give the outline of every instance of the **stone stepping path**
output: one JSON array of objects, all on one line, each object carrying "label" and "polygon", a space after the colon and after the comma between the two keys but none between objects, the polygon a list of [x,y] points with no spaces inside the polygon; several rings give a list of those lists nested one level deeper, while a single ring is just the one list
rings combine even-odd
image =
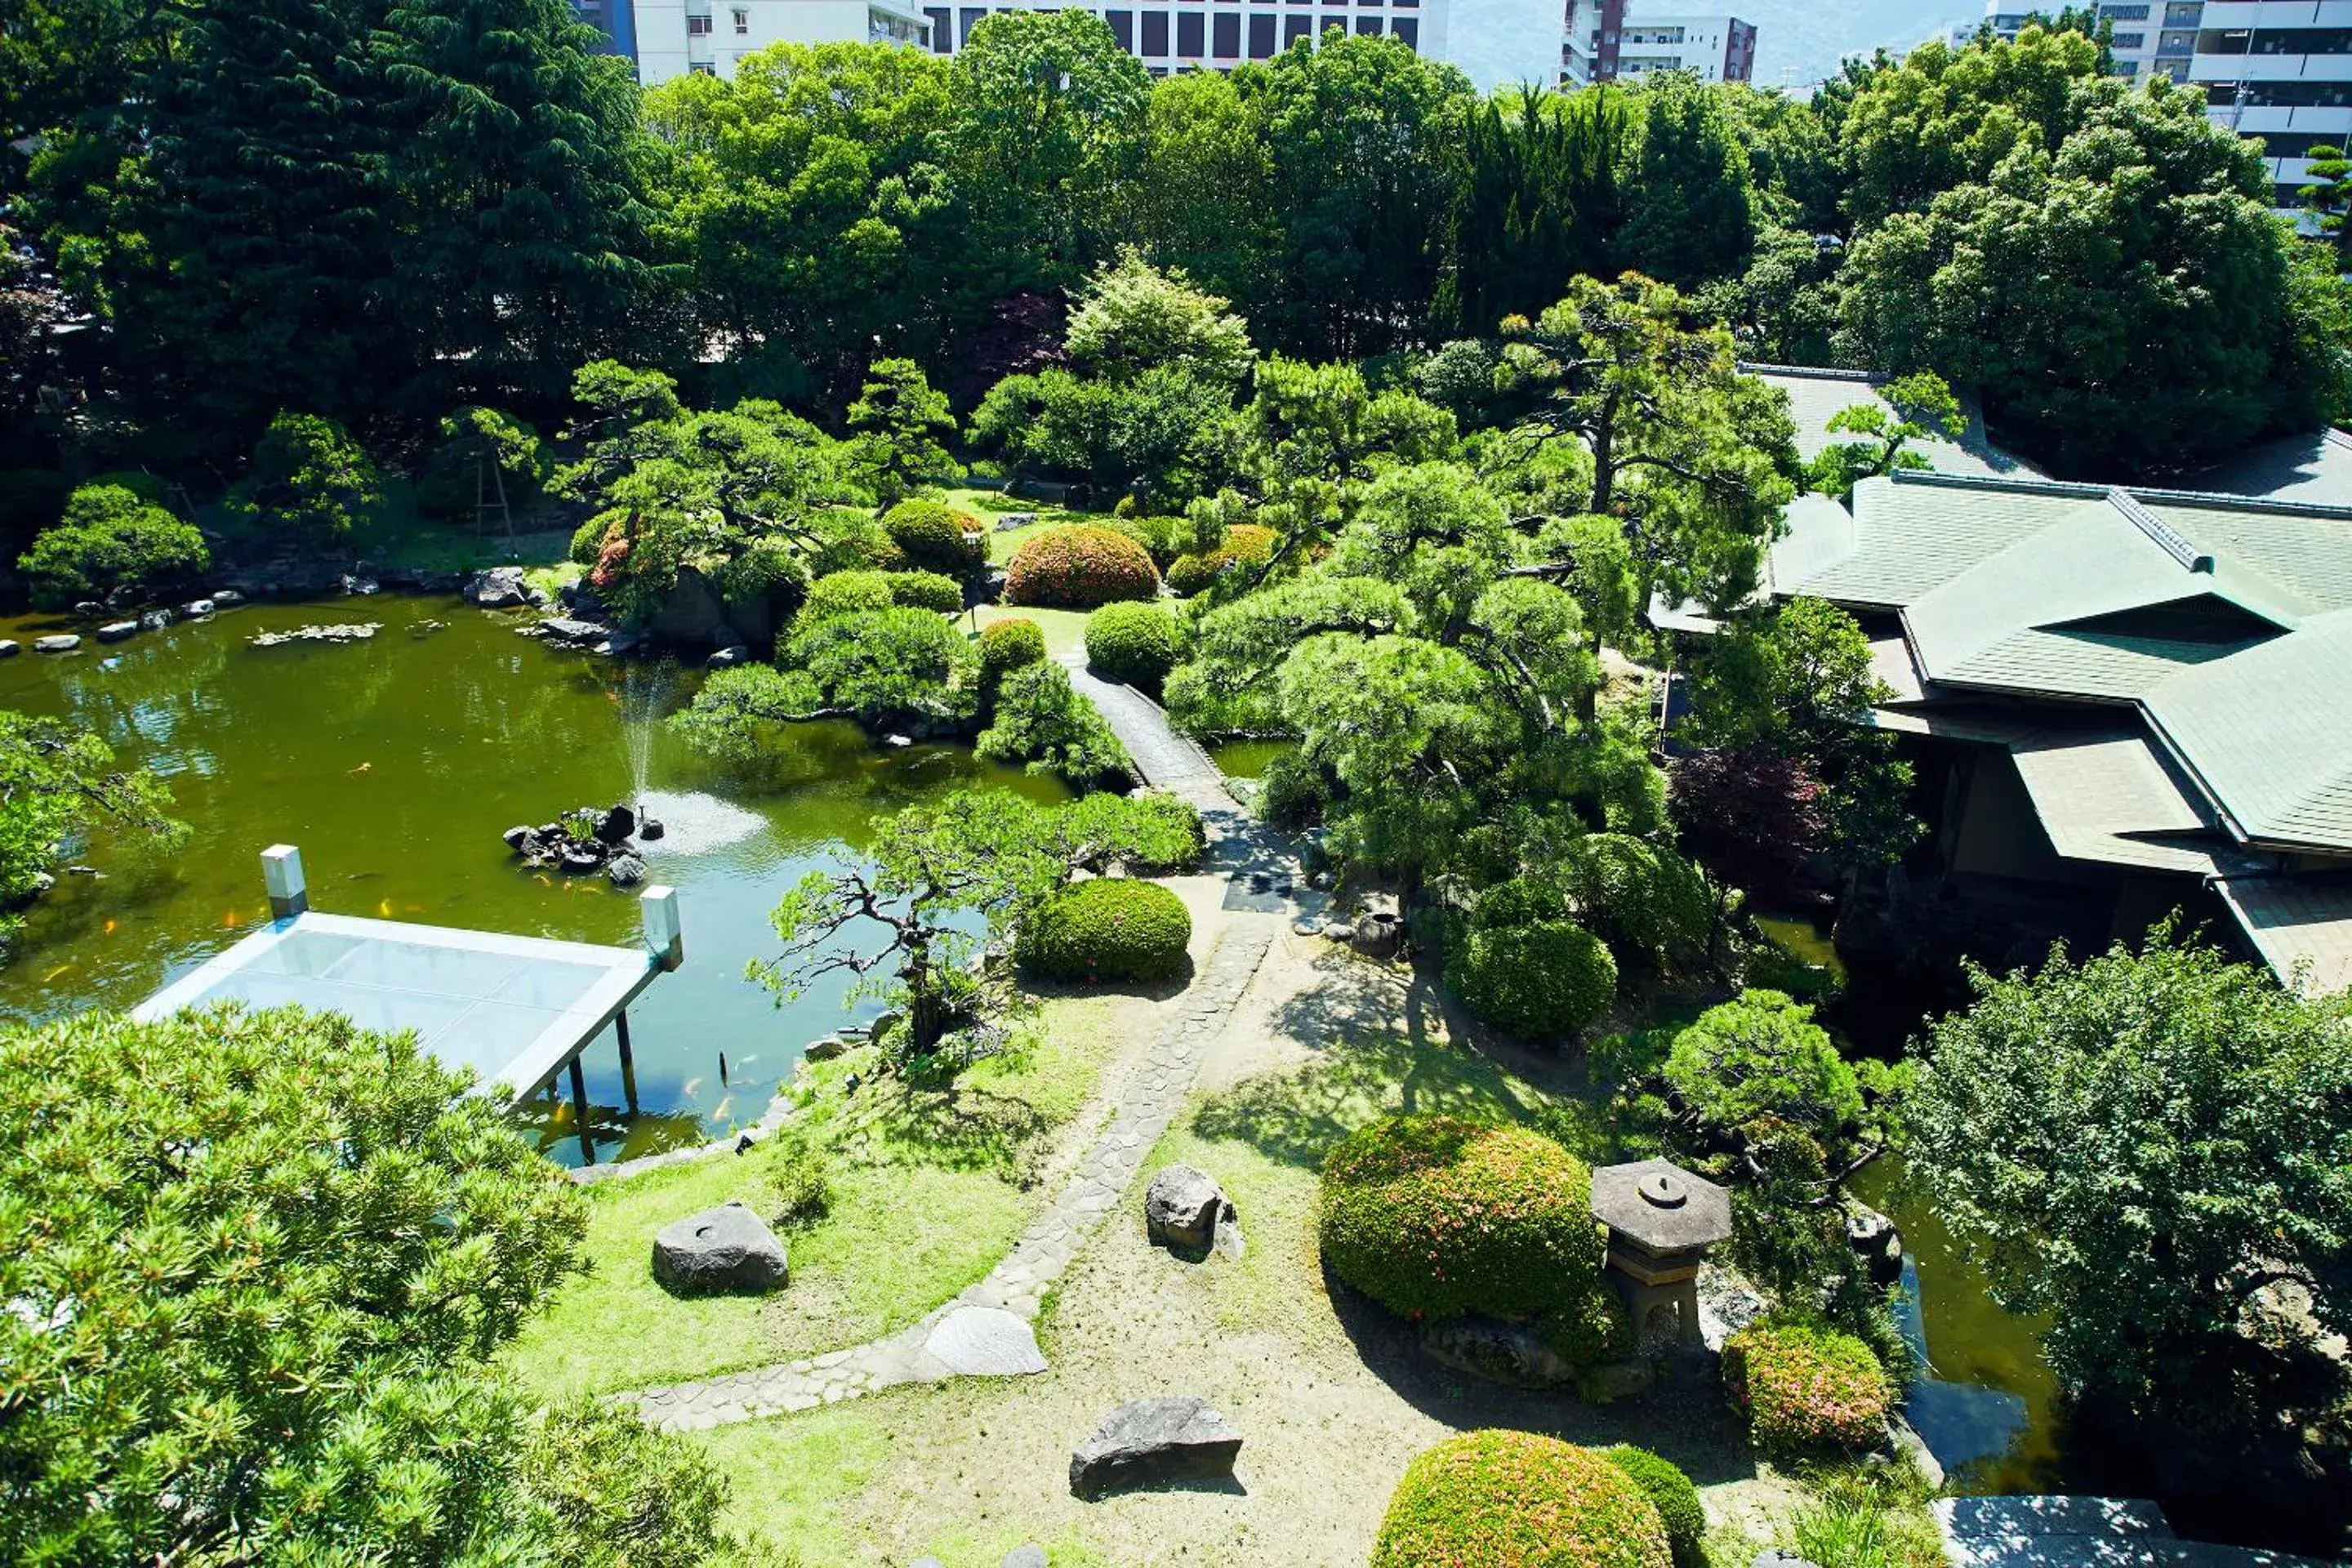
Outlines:
[{"label": "stone stepping path", "polygon": [[1114,1210],[1184,1101],[1202,1057],[1265,955],[1282,922],[1276,916],[1233,916],[1209,959],[1132,1074],[1109,1124],[1086,1153],[1067,1184],[988,1277],[913,1325],[866,1344],[766,1368],[621,1395],[647,1423],[666,1431],[692,1430],[816,1407],[908,1383],[944,1381],[956,1376],[1013,1376],[1047,1370],[1032,1329],[1041,1300],[1106,1215]]}]

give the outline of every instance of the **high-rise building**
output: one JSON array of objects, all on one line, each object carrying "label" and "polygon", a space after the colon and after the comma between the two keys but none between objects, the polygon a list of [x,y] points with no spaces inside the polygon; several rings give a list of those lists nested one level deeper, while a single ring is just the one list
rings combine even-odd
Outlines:
[{"label": "high-rise building", "polygon": [[[1191,68],[1228,69],[1244,61],[1270,59],[1299,38],[1317,37],[1334,26],[1356,36],[1386,36],[1425,56],[1455,64],[1483,92],[1515,84],[1570,85],[1666,68],[1690,69],[1705,79],[1749,79],[1757,35],[1753,26],[1728,16],[1666,16],[1621,24],[1626,0],[1096,0],[1084,7],[1103,17],[1117,40],[1158,77]],[[696,69],[730,77],[741,56],[777,41],[895,40],[950,56],[961,48],[985,16],[1016,7],[904,0],[574,0],[582,8],[607,7],[625,26],[598,24],[638,64],[640,79],[649,84]],[[1590,28],[1609,37],[1611,69],[1597,78],[1570,68],[1580,58],[1575,33],[1580,6]],[[1642,40],[1618,49],[1619,34]]]},{"label": "high-rise building", "polygon": [[732,77],[736,63],[753,51],[779,42],[815,43],[846,41],[894,42],[919,47],[932,47],[930,18],[908,0],[589,0],[632,13],[633,53],[641,83],[650,85],[693,71]]},{"label": "high-rise building", "polygon": [[1727,14],[1686,14],[1636,10],[1624,0],[1568,0],[1559,81],[1563,86],[1581,86],[1615,80],[1631,81],[1663,71],[1685,71],[1704,81],[1750,81],[1758,37],[1756,26]]},{"label": "high-rise building", "polygon": [[2352,144],[2352,0],[2204,0],[2200,3],[2166,4],[2168,41],[2174,35],[2173,14],[2180,15],[2180,30],[2193,41],[2193,52],[2186,56],[2187,79],[2204,88],[2210,117],[2245,137],[2261,139],[2278,206],[2292,207],[2307,178],[2307,151],[2316,144]]}]

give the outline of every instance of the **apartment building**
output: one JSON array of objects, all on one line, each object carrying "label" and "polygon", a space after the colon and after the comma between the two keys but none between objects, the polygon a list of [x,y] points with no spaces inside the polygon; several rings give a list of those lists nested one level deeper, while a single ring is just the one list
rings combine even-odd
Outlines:
[{"label": "apartment building", "polygon": [[1615,80],[1631,81],[1662,71],[1686,71],[1705,82],[1751,80],[1757,40],[1756,26],[1731,16],[1655,13],[1632,8],[1625,0],[1568,0],[1559,78],[1562,86],[1576,87]]},{"label": "apartment building", "polygon": [[[750,53],[779,42],[814,43],[847,41],[893,42],[918,47],[933,47],[930,19],[922,10],[901,0],[587,0],[628,16],[629,47],[616,49],[635,60],[640,82],[649,86],[695,70],[731,78],[737,63]],[[620,37],[617,29],[607,27],[608,36]]]},{"label": "apartment building", "polygon": [[[2134,0],[2122,4],[2100,0],[2095,13],[2112,27],[2112,50],[2116,73],[2130,80],[2163,75],[2177,82],[2187,81],[2203,5],[2198,0]],[[1964,47],[1987,26],[1999,38],[2012,42],[2027,21],[2049,14],[2018,8],[2017,0],[1988,0],[1980,22],[1951,27],[1948,41],[1956,47]]]},{"label": "apartment building", "polygon": [[2243,136],[2262,140],[2278,206],[2292,207],[2307,178],[2307,153],[2315,144],[2352,145],[2352,0],[2202,0],[2201,4],[2168,4],[2165,11],[2199,14],[2185,25],[2193,42],[2185,79],[2204,88],[2210,117]]}]

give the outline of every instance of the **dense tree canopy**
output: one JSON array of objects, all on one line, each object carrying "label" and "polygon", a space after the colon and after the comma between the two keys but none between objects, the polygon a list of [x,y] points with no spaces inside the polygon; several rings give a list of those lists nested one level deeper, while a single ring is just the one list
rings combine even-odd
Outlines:
[{"label": "dense tree canopy", "polygon": [[488,1359],[562,1279],[585,1222],[576,1190],[482,1099],[415,1045],[290,1009],[261,1014],[221,1012],[140,1025],[103,1015],[0,1033],[0,1346],[9,1372],[0,1410],[0,1556],[16,1563],[327,1562],[685,1564],[741,1558],[715,1524],[724,1484],[693,1450],[604,1406],[537,1413],[491,1370]]},{"label": "dense tree canopy", "polygon": [[1975,974],[1975,1005],[1934,1026],[1924,1045],[1915,1110],[1914,1162],[1949,1230],[1989,1271],[1997,1300],[2012,1310],[2044,1316],[2044,1351],[2065,1383],[2147,1408],[2221,1405],[2232,1395],[2225,1381],[2255,1355],[2246,1331],[2265,1288],[2290,1281],[2307,1291],[2315,1321],[2336,1334],[2352,1326],[2352,1301],[2339,1270],[2352,1237],[2352,1056],[2346,1053],[2347,1000],[2298,996],[2258,970],[2159,931],[2141,953],[2119,948],[2078,963],[2056,952],[2038,973]]}]

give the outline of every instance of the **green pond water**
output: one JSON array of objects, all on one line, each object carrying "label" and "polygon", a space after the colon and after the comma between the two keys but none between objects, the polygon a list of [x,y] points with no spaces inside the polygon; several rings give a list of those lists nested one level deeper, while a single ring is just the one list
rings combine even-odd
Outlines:
[{"label": "green pond water", "polygon": [[1274,761],[1296,749],[1297,742],[1289,740],[1247,740],[1224,742],[1209,748],[1212,759],[1224,774],[1232,778],[1253,779],[1262,777]]},{"label": "green pond water", "polygon": [[[1915,1351],[1925,1353],[1926,1371],[1914,1385],[1907,1415],[1948,1469],[1957,1490],[1997,1494],[2049,1490],[2064,1487],[2057,1384],[2039,1354],[2037,1323],[2008,1313],[1992,1301],[1985,1277],[1959,1252],[1923,1194],[1906,1183],[1901,1159],[1888,1156],[1868,1168],[1854,1182],[1855,1195],[1895,1219],[1906,1254],[1903,1317]],[[1889,1026],[1901,1004],[1873,995],[1864,1018],[1853,1017],[1854,982],[1872,978],[1852,974],[1828,933],[1800,915],[1757,917],[1761,934],[1790,962],[1777,984],[1803,982],[1826,994],[1818,1017],[1846,1045],[1884,1053],[1895,1052],[1920,1020],[1916,1011]]]},{"label": "green pond water", "polygon": [[[625,1114],[618,1061],[609,1034],[584,1053],[595,1159],[601,1162],[697,1141],[757,1118],[808,1040],[873,1009],[845,1013],[840,979],[786,1006],[742,974],[747,961],[773,953],[769,913],[790,883],[865,840],[870,817],[955,788],[986,784],[1059,800],[1061,788],[940,744],[880,750],[847,722],[789,727],[756,764],[722,765],[686,750],[657,720],[691,696],[698,673],[552,651],[515,632],[527,619],[444,600],[384,595],[303,605],[257,605],[63,657],[23,653],[0,664],[0,707],[75,720],[167,779],[194,837],[168,860],[100,841],[71,856],[100,875],[63,874],[0,966],[0,1018],[27,1022],[89,1007],[127,1008],[268,919],[257,854],[278,841],[299,846],[316,910],[602,943],[635,944],[637,900],[604,881],[524,871],[499,835],[570,807],[646,798],[670,835],[645,847],[653,879],[679,889],[688,961],[656,982],[630,1010],[640,1115]],[[315,623],[371,621],[383,628],[368,642],[250,648],[251,635]],[[549,1097],[521,1110],[551,1157],[573,1163],[583,1157],[569,1105]],[[55,626],[37,619],[0,624],[0,636],[25,642]]]}]

